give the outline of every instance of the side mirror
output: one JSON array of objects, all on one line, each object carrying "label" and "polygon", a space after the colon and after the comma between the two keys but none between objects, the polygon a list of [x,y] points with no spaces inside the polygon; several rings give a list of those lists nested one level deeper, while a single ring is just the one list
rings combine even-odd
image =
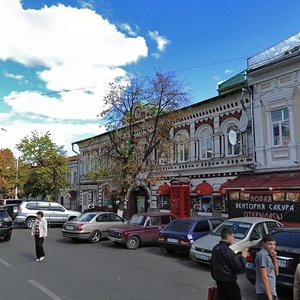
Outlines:
[{"label": "side mirror", "polygon": [[261,238],[257,233],[253,233],[250,237],[250,240],[257,240]]}]

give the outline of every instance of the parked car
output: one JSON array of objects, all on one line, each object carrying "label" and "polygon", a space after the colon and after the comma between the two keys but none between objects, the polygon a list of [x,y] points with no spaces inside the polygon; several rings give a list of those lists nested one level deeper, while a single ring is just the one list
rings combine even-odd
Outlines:
[{"label": "parked car", "polygon": [[172,254],[176,252],[176,251],[180,251],[189,253],[190,248],[192,243],[196,240],[206,235],[223,222],[222,218],[212,217],[204,217],[198,217],[179,219],[175,219],[160,231],[159,234],[158,242],[161,247],[165,249],[167,253]]},{"label": "parked car", "polygon": [[271,219],[265,218],[245,217],[236,218],[228,219],[209,234],[199,239],[192,244],[190,251],[190,258],[198,262],[205,263],[210,263],[211,259],[212,250],[215,245],[221,240],[221,232],[224,227],[228,227],[232,229],[234,233],[235,241],[230,247],[236,254],[240,253],[249,247],[255,245],[260,242],[262,237],[266,234],[274,231],[275,228],[283,226],[280,222]]},{"label": "parked car", "polygon": [[24,200],[22,199],[0,199],[0,205],[4,205],[15,204],[19,206]]},{"label": "parked car", "polygon": [[66,209],[60,204],[55,202],[35,201],[23,201],[18,209],[17,215],[14,222],[20,224],[24,224],[28,228],[32,228],[35,219],[37,211],[42,211],[49,224],[62,224],[77,217],[81,215],[81,212]]},{"label": "parked car", "polygon": [[0,207],[5,208],[12,219],[13,220],[14,220],[17,214],[18,208],[23,201],[23,199],[0,199]]},{"label": "parked car", "polygon": [[14,220],[17,214],[18,209],[18,205],[14,204],[9,204],[5,205],[0,205],[0,208],[6,210],[9,215],[10,216],[12,220]]},{"label": "parked car", "polygon": [[141,245],[148,243],[156,243],[159,235],[159,231],[166,225],[176,218],[175,216],[169,213],[157,212],[150,212],[146,213],[138,213],[133,215],[128,224],[115,228],[110,228],[108,231],[108,238],[115,243],[125,244],[127,248],[132,250],[136,249]]},{"label": "parked car", "polygon": [[[295,271],[298,263],[300,263],[300,227],[283,227],[276,230],[272,235],[276,241],[276,249],[279,268],[279,274],[276,278],[277,286],[293,287],[294,277]],[[261,248],[262,242],[256,245],[249,248],[246,266],[246,276],[250,282],[255,283],[255,259],[256,255]]]},{"label": "parked car", "polygon": [[121,225],[126,221],[115,213],[107,212],[88,212],[70,221],[66,222],[63,226],[62,233],[63,236],[75,240],[81,239],[82,240],[87,240],[92,243],[96,243],[100,241],[100,239],[107,236],[107,231],[109,227],[116,227]]},{"label": "parked car", "polygon": [[3,237],[4,241],[8,241],[11,239],[12,231],[13,231],[12,220],[8,213],[7,213],[6,209],[0,208],[0,237]]}]

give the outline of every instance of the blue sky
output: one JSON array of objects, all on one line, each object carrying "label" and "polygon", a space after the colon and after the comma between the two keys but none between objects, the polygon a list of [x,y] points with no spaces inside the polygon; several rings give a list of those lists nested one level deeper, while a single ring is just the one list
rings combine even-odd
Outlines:
[{"label": "blue sky", "polygon": [[[70,148],[72,142],[101,133],[100,121],[97,116],[103,106],[103,99],[109,82],[124,78],[134,72],[141,76],[154,74],[155,70],[168,71],[177,71],[177,78],[186,82],[191,90],[192,102],[197,102],[217,95],[216,87],[218,83],[229,78],[246,68],[246,59],[300,31],[299,20],[300,4],[299,0],[254,0],[250,1],[194,0],[76,0],[55,1],[45,0],[0,0],[0,127],[8,131],[0,130],[0,148],[8,147],[13,149],[15,144],[32,131],[37,130],[42,133],[48,130],[52,133],[53,140],[60,145],[65,145],[65,149],[72,155]],[[55,93],[64,90],[73,90],[65,93]]]}]

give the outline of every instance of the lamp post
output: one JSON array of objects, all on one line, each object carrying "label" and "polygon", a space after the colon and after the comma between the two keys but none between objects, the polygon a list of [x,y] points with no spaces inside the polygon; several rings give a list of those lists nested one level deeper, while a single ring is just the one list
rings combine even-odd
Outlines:
[{"label": "lamp post", "polygon": [[15,199],[18,199],[18,175],[19,163],[19,159],[17,156],[16,161],[16,176],[15,191]]}]

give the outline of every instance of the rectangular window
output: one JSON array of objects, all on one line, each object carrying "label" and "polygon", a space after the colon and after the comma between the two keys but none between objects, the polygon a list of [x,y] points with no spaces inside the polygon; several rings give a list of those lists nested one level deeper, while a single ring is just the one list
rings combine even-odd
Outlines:
[{"label": "rectangular window", "polygon": [[273,145],[277,146],[278,145],[288,145],[290,141],[290,125],[288,109],[279,109],[281,110],[272,111],[271,114],[272,125],[273,141]]}]

